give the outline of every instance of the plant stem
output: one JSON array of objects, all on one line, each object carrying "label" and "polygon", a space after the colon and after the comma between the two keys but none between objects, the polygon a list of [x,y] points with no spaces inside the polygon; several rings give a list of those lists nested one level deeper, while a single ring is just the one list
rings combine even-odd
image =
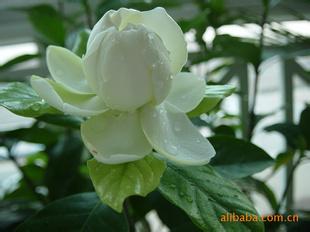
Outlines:
[{"label": "plant stem", "polygon": [[262,55],[264,47],[264,31],[269,11],[269,6],[265,6],[260,24],[261,30],[258,47],[259,45],[259,62],[260,63],[255,66],[255,76],[254,83],[253,98],[252,103],[249,115],[249,120],[248,139],[250,140],[253,134],[253,132],[255,125],[255,116],[256,118],[255,112],[255,108],[257,99],[258,87],[259,82],[260,72],[259,68],[262,62]]},{"label": "plant stem", "polygon": [[291,185],[293,181],[294,173],[297,167],[298,167],[302,160],[303,156],[301,154],[298,159],[293,165],[289,173],[285,188],[281,198],[278,204],[276,209],[275,210],[275,215],[279,214],[279,212],[282,207],[282,205],[285,201],[285,199],[290,189]]},{"label": "plant stem", "polygon": [[135,232],[135,223],[133,219],[130,214],[130,203],[128,197],[124,202],[123,206],[123,210],[124,214],[127,224],[128,228],[128,232]]}]

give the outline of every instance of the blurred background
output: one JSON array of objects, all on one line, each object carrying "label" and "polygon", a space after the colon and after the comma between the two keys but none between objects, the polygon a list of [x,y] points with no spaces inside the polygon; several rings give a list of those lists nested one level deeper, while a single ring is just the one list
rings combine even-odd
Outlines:
[{"label": "blurred background", "polygon": [[[45,60],[45,46],[52,44],[73,49],[76,38],[82,38],[86,28],[92,28],[96,21],[108,10],[124,7],[147,10],[161,5],[178,22],[184,33],[188,44],[189,58],[185,69],[205,77],[209,84],[224,84],[229,83],[237,87],[237,91],[208,114],[203,112],[192,120],[206,137],[217,133],[249,140],[263,149],[277,161],[274,166],[240,183],[254,202],[257,209],[262,215],[277,212],[277,203],[282,201],[283,192],[287,192],[286,208],[308,215],[310,211],[310,163],[299,160],[298,156],[301,152],[309,157],[309,152],[302,141],[310,138],[300,138],[300,124],[307,125],[305,135],[310,133],[309,109],[310,99],[310,2],[306,0],[173,0],[48,0],[0,0],[0,85],[15,81],[27,82],[32,74],[48,76]],[[88,157],[75,130],[79,122],[79,118],[72,118],[64,125],[62,119],[53,120],[47,117],[35,119],[18,116],[1,107],[0,112],[0,199],[0,231],[9,231],[47,202],[75,193],[92,190],[84,162]],[[290,179],[292,166],[294,172],[291,183],[287,188],[287,180]],[[155,224],[154,231],[165,231],[163,226],[158,229]]]}]

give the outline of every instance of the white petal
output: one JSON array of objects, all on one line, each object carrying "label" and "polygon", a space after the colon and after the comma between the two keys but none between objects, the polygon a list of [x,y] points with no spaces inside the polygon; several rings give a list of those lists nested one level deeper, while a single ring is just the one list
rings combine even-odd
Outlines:
[{"label": "white petal", "polygon": [[69,114],[83,116],[90,116],[99,114],[108,110],[108,109],[101,99],[95,95],[91,94],[85,95],[87,94],[79,94],[72,92],[67,89],[62,85],[51,80],[50,79],[33,76],[31,79],[31,84],[33,88],[37,93],[41,97],[50,105],[63,112]]},{"label": "white petal", "polygon": [[109,28],[109,27],[116,26],[120,30],[126,27],[126,25],[130,23],[135,25],[142,24],[148,29],[156,33],[162,40],[165,46],[170,53],[171,67],[173,74],[179,73],[187,60],[187,51],[185,39],[183,33],[181,29],[178,25],[167,13],[164,8],[158,7],[149,11],[142,11],[142,12],[135,10],[122,8],[117,11],[112,10],[106,13],[98,22],[94,27],[90,35],[88,42],[88,48],[99,33]]},{"label": "white petal", "polygon": [[172,65],[171,67],[174,74],[179,73],[187,60],[187,51],[185,39],[183,33],[181,29],[178,25],[167,13],[164,8],[158,7],[153,10],[142,12],[142,22],[147,28],[152,30],[160,36],[170,53],[170,57]]},{"label": "white petal", "polygon": [[99,162],[110,164],[124,163],[140,159],[149,154],[152,149],[145,137],[142,130],[139,117],[137,113],[123,113],[119,115],[114,115],[113,112],[105,112],[107,113],[92,117],[81,125],[81,130],[82,138],[88,149]]},{"label": "white petal", "polygon": [[174,105],[178,109],[183,112],[188,112],[194,109],[201,102],[204,97],[206,85],[204,79],[191,73],[182,72],[176,75],[173,79],[172,88],[166,100],[170,104]]},{"label": "white petal", "polygon": [[82,61],[79,57],[67,49],[61,47],[55,46],[49,46],[47,49],[47,65],[53,79],[57,82],[63,84],[67,88],[72,91],[79,93],[90,93],[92,92],[88,85],[85,77],[83,72]]},{"label": "white petal", "polygon": [[155,107],[149,105],[144,107],[141,116],[142,128],[148,140],[156,150],[167,158],[177,163],[189,165],[202,165],[208,163],[215,154],[215,150],[214,149],[207,139],[206,139],[199,133],[197,129],[190,121],[185,114],[168,105],[162,104]]}]

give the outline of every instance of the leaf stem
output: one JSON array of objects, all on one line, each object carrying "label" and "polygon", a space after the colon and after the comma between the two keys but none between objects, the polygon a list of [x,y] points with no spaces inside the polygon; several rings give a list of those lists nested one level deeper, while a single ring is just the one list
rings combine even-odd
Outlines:
[{"label": "leaf stem", "polygon": [[265,37],[264,31],[269,11],[269,5],[268,5],[264,7],[262,18],[260,23],[261,31],[260,37],[259,40],[259,45],[258,43],[260,53],[259,54],[259,64],[256,65],[255,70],[254,88],[253,93],[253,98],[251,107],[249,115],[249,123],[248,134],[247,138],[250,140],[253,134],[253,132],[255,125],[255,108],[257,99],[258,87],[259,82],[260,72],[259,68],[262,62],[262,55],[264,47],[264,35]]},{"label": "leaf stem", "polygon": [[291,187],[293,181],[294,173],[296,169],[302,161],[303,155],[301,154],[296,162],[295,162],[290,170],[287,181],[286,180],[286,185],[281,198],[275,210],[275,215],[279,214],[280,209],[281,211],[282,205],[285,201],[285,199]]},{"label": "leaf stem", "polygon": [[127,224],[128,228],[128,232],[135,232],[135,223],[132,217],[131,218],[130,209],[130,202],[128,198],[124,201],[123,207],[123,211]]}]

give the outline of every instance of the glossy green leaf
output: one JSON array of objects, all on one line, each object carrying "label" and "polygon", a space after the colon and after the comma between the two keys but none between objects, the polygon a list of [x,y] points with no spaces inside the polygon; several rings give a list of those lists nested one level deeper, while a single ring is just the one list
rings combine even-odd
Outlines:
[{"label": "glossy green leaf", "polygon": [[216,151],[215,157],[211,160],[210,164],[219,172],[225,176],[232,178],[240,178],[248,176],[261,171],[270,166],[274,164],[273,160],[264,150],[253,144],[244,140],[239,139],[228,136],[215,136],[208,139],[214,147]]},{"label": "glossy green leaf", "polygon": [[123,216],[116,213],[101,203],[95,193],[82,193],[58,200],[50,204],[19,226],[16,231],[19,232],[29,232],[27,231],[36,232],[52,232],[59,231],[74,232],[78,231],[83,232],[95,231],[116,232],[114,231],[121,232],[126,231],[126,224]]},{"label": "glossy green leaf", "polygon": [[205,96],[203,100],[201,102],[195,109],[188,113],[189,117],[193,117],[198,116],[204,113],[206,113],[213,109],[221,100],[230,95],[235,91],[235,87],[231,85],[207,85],[206,88],[205,92]]},{"label": "glossy green leaf", "polygon": [[126,198],[133,195],[138,195],[145,196],[152,191],[159,185],[160,179],[166,167],[164,162],[149,155],[143,159],[137,161],[114,165],[109,165],[97,162],[95,159],[88,161],[88,167],[90,176],[97,193],[102,201],[118,212],[121,212],[123,208],[123,203]]},{"label": "glossy green leaf", "polygon": [[6,108],[12,112],[18,115],[29,117],[37,117],[44,114],[49,113],[57,113],[58,111],[50,106],[37,95],[31,87],[23,83],[19,82],[14,82],[0,87],[0,105]]},{"label": "glossy green leaf", "polygon": [[225,214],[233,212],[238,215],[251,215],[259,220],[257,213],[252,204],[240,189],[232,182],[222,177],[209,165],[197,167],[184,167],[168,164],[167,169],[162,178],[161,183],[159,188],[162,194],[170,201],[185,211],[191,218],[195,224],[205,231],[253,231],[257,232],[264,231],[264,226],[261,221],[241,222],[224,222],[220,220]]}]

